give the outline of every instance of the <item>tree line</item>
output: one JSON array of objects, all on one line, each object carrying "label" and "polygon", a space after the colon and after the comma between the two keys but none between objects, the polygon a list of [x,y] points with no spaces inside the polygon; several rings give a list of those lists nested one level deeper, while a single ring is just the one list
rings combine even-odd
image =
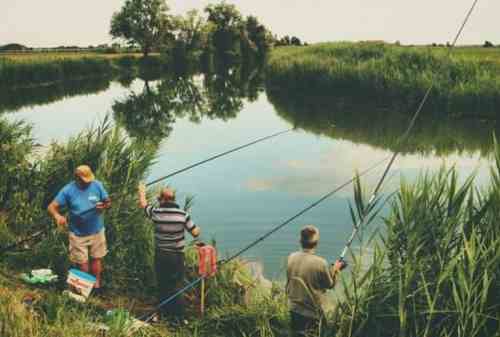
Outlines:
[{"label": "tree line", "polygon": [[206,5],[202,13],[194,9],[183,15],[171,15],[169,5],[163,0],[126,0],[122,8],[112,15],[110,33],[113,38],[123,40],[130,46],[138,46],[146,58],[151,52],[159,52],[170,60],[197,61],[204,59],[239,61],[263,59],[277,38],[254,16],[244,17],[233,4],[222,3]]}]

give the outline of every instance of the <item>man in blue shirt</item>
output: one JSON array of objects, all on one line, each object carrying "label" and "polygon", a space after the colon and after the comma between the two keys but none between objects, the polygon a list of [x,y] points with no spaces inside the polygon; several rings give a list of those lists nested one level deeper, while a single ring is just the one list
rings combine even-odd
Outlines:
[{"label": "man in blue shirt", "polygon": [[[69,210],[69,249],[71,262],[77,264],[82,271],[92,273],[96,278],[95,288],[96,292],[100,292],[101,284],[101,275],[103,267],[102,262],[102,258],[107,254],[107,250],[102,211],[111,206],[111,201],[107,192],[104,188],[101,182],[95,179],[94,175],[90,167],[86,165],[82,165],[77,167],[74,174],[75,180],[62,188],[48,207],[48,212],[54,219],[58,227],[62,229],[66,229],[68,222],[67,218],[60,214],[61,207]],[[89,264],[89,254],[92,259]]]}]

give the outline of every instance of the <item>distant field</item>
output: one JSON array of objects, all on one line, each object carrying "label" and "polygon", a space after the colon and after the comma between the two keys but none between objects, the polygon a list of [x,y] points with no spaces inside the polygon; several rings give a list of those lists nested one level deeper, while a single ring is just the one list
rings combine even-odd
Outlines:
[{"label": "distant field", "polygon": [[[452,51],[452,55],[459,57],[463,57],[469,59],[474,59],[479,61],[483,61],[494,62],[500,66],[500,47],[493,48],[473,47],[455,47]],[[441,50],[444,52],[448,49],[445,47],[432,47],[431,50]],[[423,46],[419,48],[424,48]]]},{"label": "distant field", "polygon": [[5,86],[10,88],[19,87],[28,87],[62,81],[88,78],[91,77],[108,76],[120,72],[134,72],[137,67],[143,65],[147,67],[159,67],[161,64],[159,54],[154,54],[147,59],[143,59],[141,53],[113,53],[113,54],[85,52],[35,52],[31,53],[0,53],[0,87]]},{"label": "distant field", "polygon": [[96,58],[111,59],[126,57],[142,57],[142,53],[119,53],[113,54],[86,52],[41,52],[35,52],[31,53],[0,53],[0,60],[7,60],[17,62],[49,62],[62,59]]}]

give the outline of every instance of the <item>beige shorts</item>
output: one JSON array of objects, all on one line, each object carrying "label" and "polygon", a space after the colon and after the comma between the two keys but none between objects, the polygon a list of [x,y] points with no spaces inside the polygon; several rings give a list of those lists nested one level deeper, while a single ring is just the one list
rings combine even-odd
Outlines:
[{"label": "beige shorts", "polygon": [[107,253],[107,247],[106,242],[105,231],[104,229],[97,233],[92,235],[86,236],[77,236],[71,232],[69,234],[69,257],[71,262],[75,263],[80,264],[88,262],[90,252],[90,257],[97,259],[104,257]]}]

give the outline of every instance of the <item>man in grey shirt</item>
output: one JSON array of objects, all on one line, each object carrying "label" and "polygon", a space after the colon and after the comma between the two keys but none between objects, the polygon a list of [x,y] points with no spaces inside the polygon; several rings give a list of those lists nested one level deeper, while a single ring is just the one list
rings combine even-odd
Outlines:
[{"label": "man in grey shirt", "polygon": [[329,266],[326,260],[314,254],[319,241],[319,231],[315,226],[309,225],[304,227],[301,231],[300,242],[303,250],[289,254],[287,265],[287,281],[286,290],[288,297],[290,309],[292,334],[295,336],[303,336],[310,335],[317,336],[324,313],[323,307],[326,299],[326,291],[334,287],[337,274],[343,267],[343,262],[338,261],[333,265]]}]

